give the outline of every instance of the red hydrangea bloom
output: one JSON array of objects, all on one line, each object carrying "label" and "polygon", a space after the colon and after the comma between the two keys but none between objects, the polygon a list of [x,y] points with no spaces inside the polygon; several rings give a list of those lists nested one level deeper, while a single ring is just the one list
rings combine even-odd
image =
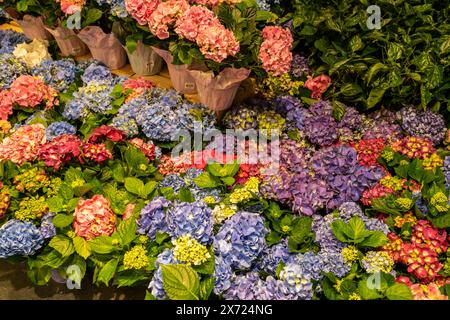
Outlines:
[{"label": "red hydrangea bloom", "polygon": [[117,129],[111,126],[106,125],[102,125],[94,130],[88,140],[89,143],[96,143],[100,141],[102,141],[106,139],[116,142],[122,141],[124,140],[126,135],[120,130]]},{"label": "red hydrangea bloom", "polygon": [[428,220],[418,220],[414,227],[413,232],[411,239],[411,242],[420,247],[425,247],[430,248],[438,254],[440,254],[446,251],[448,247],[447,237],[447,233],[444,229],[440,229],[434,228]]},{"label": "red hydrangea bloom", "polygon": [[365,206],[369,206],[373,203],[371,201],[374,199],[382,198],[390,194],[392,194],[396,192],[394,190],[379,183],[378,182],[375,186],[369,189],[364,191],[361,198],[361,201]]},{"label": "red hydrangea bloom", "polygon": [[151,161],[155,160],[156,156],[155,152],[156,148],[154,144],[152,143],[147,143],[143,140],[139,138],[134,138],[128,141],[130,142],[130,143],[137,147],[140,151],[144,153],[148,160]]},{"label": "red hydrangea bloom", "polygon": [[428,157],[435,152],[432,141],[429,140],[429,139],[417,137],[406,137],[392,143],[391,147],[395,151],[399,152],[405,155],[410,158],[418,158],[423,159]]},{"label": "red hydrangea bloom", "polygon": [[80,159],[80,155],[81,153],[80,149],[82,142],[77,136],[73,135],[69,135],[65,134],[54,138],[52,141],[48,142],[40,148],[38,156],[40,160],[44,161],[46,165],[54,168],[58,169],[64,164],[68,162],[74,158]]},{"label": "red hydrangea bloom", "polygon": [[434,280],[438,276],[438,272],[442,269],[443,265],[440,263],[436,254],[432,249],[424,247],[419,247],[411,243],[404,243],[401,250],[400,255],[400,261],[408,266],[407,271],[415,276],[419,279],[425,282],[429,282]]},{"label": "red hydrangea bloom", "polygon": [[112,159],[112,155],[111,151],[109,151],[104,143],[95,144],[93,143],[86,143],[82,146],[83,156],[86,159],[88,159],[98,163],[101,163],[109,159]]},{"label": "red hydrangea bloom", "polygon": [[380,139],[366,139],[360,141],[354,146],[358,153],[358,160],[360,164],[368,167],[372,166],[377,165],[377,159],[381,154],[385,146],[383,139],[379,138]]},{"label": "red hydrangea bloom", "polygon": [[262,175],[261,170],[262,165],[260,164],[241,164],[238,172],[235,178],[237,184],[245,184],[251,177],[255,177],[259,179],[262,179]]}]

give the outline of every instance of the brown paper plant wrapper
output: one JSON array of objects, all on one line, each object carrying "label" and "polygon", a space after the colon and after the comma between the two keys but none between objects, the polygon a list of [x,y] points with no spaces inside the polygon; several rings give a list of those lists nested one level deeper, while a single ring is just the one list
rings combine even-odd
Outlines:
[{"label": "brown paper plant wrapper", "polygon": [[21,27],[25,36],[32,40],[36,39],[43,40],[51,40],[52,36],[46,29],[43,20],[43,16],[35,17],[28,15],[24,15],[22,20],[15,20],[17,24]]},{"label": "brown paper plant wrapper", "polygon": [[78,37],[88,46],[93,58],[103,63],[111,69],[121,69],[127,62],[127,55],[118,39],[112,34],[106,34],[100,27],[94,26],[88,26],[80,31]]},{"label": "brown paper plant wrapper", "polygon": [[196,63],[195,62],[190,65],[178,65],[172,64],[173,57],[169,51],[164,50],[154,47],[152,47],[154,51],[164,59],[168,67],[169,72],[173,87],[179,92],[185,94],[193,94],[197,92],[196,84],[194,79],[189,72],[189,70],[198,70],[207,71],[208,69],[204,64]]},{"label": "brown paper plant wrapper", "polygon": [[56,41],[60,49],[63,56],[79,56],[86,55],[89,51],[88,47],[81,40],[73,30],[63,27],[58,27],[53,30],[46,27],[46,30],[52,34]]},{"label": "brown paper plant wrapper", "polygon": [[131,54],[129,51],[124,45],[124,48],[126,51],[133,71],[139,76],[148,76],[158,74],[161,70],[163,66],[163,59],[155,52],[151,46],[144,45],[139,39],[136,49]]},{"label": "brown paper plant wrapper", "polygon": [[243,68],[238,69],[234,68],[225,68],[216,77],[212,71],[205,72],[196,70],[190,70],[189,72],[195,80],[200,101],[210,109],[220,113],[222,111],[226,110],[231,107],[241,82],[248,78],[250,70]]}]

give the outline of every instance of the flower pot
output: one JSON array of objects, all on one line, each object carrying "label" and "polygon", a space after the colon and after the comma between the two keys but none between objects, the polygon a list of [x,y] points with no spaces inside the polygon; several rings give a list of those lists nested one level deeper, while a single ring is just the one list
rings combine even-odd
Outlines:
[{"label": "flower pot", "polygon": [[52,34],[56,41],[60,49],[63,56],[81,56],[89,53],[89,49],[81,40],[73,30],[63,27],[58,27],[55,29],[46,28],[46,30]]},{"label": "flower pot", "polygon": [[250,75],[250,70],[243,68],[238,69],[232,68],[226,68],[219,73],[216,77],[212,71],[205,72],[196,70],[188,71],[195,80],[200,102],[206,105],[210,109],[216,111],[223,111],[227,109],[232,105],[238,89],[242,81],[244,81]]},{"label": "flower pot", "polygon": [[43,17],[34,17],[30,15],[24,15],[22,20],[15,20],[21,28],[26,37],[32,40],[34,39],[45,40],[51,40],[52,36],[46,29],[43,21]]},{"label": "flower pot", "polygon": [[89,26],[80,31],[78,36],[88,47],[92,54],[93,58],[103,63],[111,69],[120,69],[127,63],[127,55],[119,41],[113,34],[106,34],[100,27],[94,26]]},{"label": "flower pot", "polygon": [[194,79],[189,72],[189,70],[193,70],[206,71],[207,67],[203,64],[195,63],[190,64],[192,65],[178,65],[172,64],[173,57],[169,51],[163,50],[158,48],[152,47],[154,51],[164,59],[167,64],[169,72],[173,87],[179,92],[185,94],[193,94],[197,92],[196,84]]},{"label": "flower pot", "polygon": [[132,69],[137,75],[142,76],[147,76],[156,74],[160,72],[163,66],[163,61],[161,57],[153,50],[151,46],[143,45],[142,41],[138,41],[136,49],[131,53],[129,51],[125,46],[124,48],[127,53]]}]

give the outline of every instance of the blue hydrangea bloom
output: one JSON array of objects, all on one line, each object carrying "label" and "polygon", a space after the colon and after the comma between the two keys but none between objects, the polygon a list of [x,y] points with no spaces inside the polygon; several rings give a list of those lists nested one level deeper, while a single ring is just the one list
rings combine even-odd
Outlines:
[{"label": "blue hydrangea bloom", "polygon": [[268,231],[264,224],[264,220],[259,214],[242,211],[232,216],[230,219],[226,220],[215,237],[214,246],[216,253],[221,255],[235,270],[241,270],[249,269],[266,247],[265,237]]},{"label": "blue hydrangea bloom", "polygon": [[322,249],[319,253],[320,258],[323,260],[323,272],[327,273],[330,272],[336,276],[340,278],[344,277],[351,269],[351,264],[347,263],[341,253],[341,250],[329,249]]},{"label": "blue hydrangea bloom", "polygon": [[230,288],[233,275],[233,272],[230,265],[220,256],[215,256],[215,270],[213,275],[215,279],[214,292],[215,294],[219,295]]},{"label": "blue hydrangea bloom", "polygon": [[68,134],[75,134],[77,130],[76,129],[76,128],[69,123],[67,122],[61,121],[59,122],[54,122],[49,125],[46,129],[45,131],[45,135],[47,140],[50,141],[57,137],[61,135]]},{"label": "blue hydrangea bloom", "polygon": [[450,156],[446,156],[444,160],[443,172],[444,172],[446,183],[446,188],[449,189],[450,189]]},{"label": "blue hydrangea bloom", "polygon": [[166,221],[166,215],[165,211],[172,203],[163,197],[156,197],[146,206],[142,209],[139,218],[137,222],[137,232],[140,234],[146,234],[151,240],[155,239],[157,231],[162,232],[168,232],[168,227]]},{"label": "blue hydrangea bloom", "polygon": [[111,15],[121,18],[126,18],[128,15],[128,13],[125,6],[125,1],[123,0],[96,0],[96,2],[100,5],[105,5],[109,6]]},{"label": "blue hydrangea bloom", "polygon": [[221,201],[221,193],[220,189],[216,188],[200,188],[195,184],[194,179],[204,172],[204,170],[193,168],[189,168],[186,172],[183,178],[185,184],[190,190],[196,201],[201,201],[207,197],[213,197],[217,203]]},{"label": "blue hydrangea bloom", "polygon": [[159,254],[156,260],[155,265],[157,269],[154,273],[153,277],[149,284],[148,288],[153,296],[157,299],[162,300],[168,298],[164,290],[162,272],[160,265],[173,264],[178,264],[178,262],[173,255],[173,251],[169,249],[165,249],[161,254]]},{"label": "blue hydrangea bloom", "polygon": [[109,82],[111,81],[113,76],[109,68],[103,65],[96,63],[91,63],[84,71],[84,72],[81,78],[82,80],[85,85],[91,82],[92,81],[101,82],[105,82],[103,81]]},{"label": "blue hydrangea bloom", "polygon": [[12,53],[17,45],[21,43],[27,42],[29,39],[22,33],[17,32],[13,30],[0,30],[0,54],[11,53]]},{"label": "blue hydrangea bloom", "polygon": [[41,222],[39,229],[44,239],[48,239],[53,238],[56,234],[56,229],[52,222],[53,218],[56,214],[51,212],[49,212],[42,217]]},{"label": "blue hydrangea bloom", "polygon": [[305,252],[307,253],[297,255],[294,260],[296,262],[300,265],[303,270],[311,279],[316,280],[320,280],[322,277],[322,273],[324,266],[325,262],[320,254],[316,254],[313,252]]},{"label": "blue hydrangea bloom", "polygon": [[185,181],[179,175],[175,174],[168,174],[158,185],[159,188],[167,188],[171,187],[176,195],[180,190],[181,188],[186,187]]},{"label": "blue hydrangea bloom", "polygon": [[16,58],[10,54],[4,54],[0,56],[0,89],[9,89],[13,81],[20,76],[27,73],[27,69],[26,64],[22,61]]},{"label": "blue hydrangea bloom", "polygon": [[310,277],[301,266],[294,262],[286,265],[280,273],[280,280],[284,281],[286,285],[286,289],[290,292],[289,293],[296,297],[297,300],[310,300],[313,295],[313,285]]},{"label": "blue hydrangea bloom", "polygon": [[85,118],[90,112],[86,106],[82,104],[82,102],[78,99],[77,98],[77,93],[74,93],[73,97],[65,106],[63,113],[62,112],[63,117],[69,120],[75,120],[81,118]]},{"label": "blue hydrangea bloom", "polygon": [[46,83],[51,86],[57,90],[62,92],[68,89],[69,86],[75,81],[76,75],[79,70],[78,66],[75,63],[72,59],[63,59],[54,61],[52,60],[45,60],[38,66],[32,69],[31,72],[32,75],[41,77],[44,81]]},{"label": "blue hydrangea bloom", "polygon": [[167,216],[167,222],[169,229],[169,233],[174,239],[188,234],[202,244],[207,244],[212,241],[213,223],[212,211],[205,203],[201,202],[186,203],[184,202],[176,202],[169,210]]},{"label": "blue hydrangea bloom", "polygon": [[0,228],[0,258],[6,258],[17,255],[24,256],[29,256],[35,254],[42,246],[44,242],[44,238],[38,228],[33,223],[17,220],[10,220]]},{"label": "blue hydrangea bloom", "polygon": [[277,244],[270,247],[266,248],[262,254],[262,258],[258,263],[256,267],[259,270],[267,272],[268,274],[275,275],[278,267],[281,263],[286,263],[295,256],[289,253],[288,247],[286,238],[283,241]]},{"label": "blue hydrangea bloom", "polygon": [[139,128],[137,123],[134,119],[124,115],[116,115],[113,119],[111,125],[113,127],[124,132],[127,136],[128,137],[133,137],[138,135],[139,133]]}]

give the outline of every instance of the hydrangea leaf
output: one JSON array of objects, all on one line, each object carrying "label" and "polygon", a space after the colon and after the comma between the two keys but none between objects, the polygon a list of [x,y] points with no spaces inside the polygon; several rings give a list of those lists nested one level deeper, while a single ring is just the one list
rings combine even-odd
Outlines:
[{"label": "hydrangea leaf", "polygon": [[190,267],[185,265],[162,265],[163,286],[169,298],[173,300],[199,300],[200,290],[200,283],[198,274]]}]

